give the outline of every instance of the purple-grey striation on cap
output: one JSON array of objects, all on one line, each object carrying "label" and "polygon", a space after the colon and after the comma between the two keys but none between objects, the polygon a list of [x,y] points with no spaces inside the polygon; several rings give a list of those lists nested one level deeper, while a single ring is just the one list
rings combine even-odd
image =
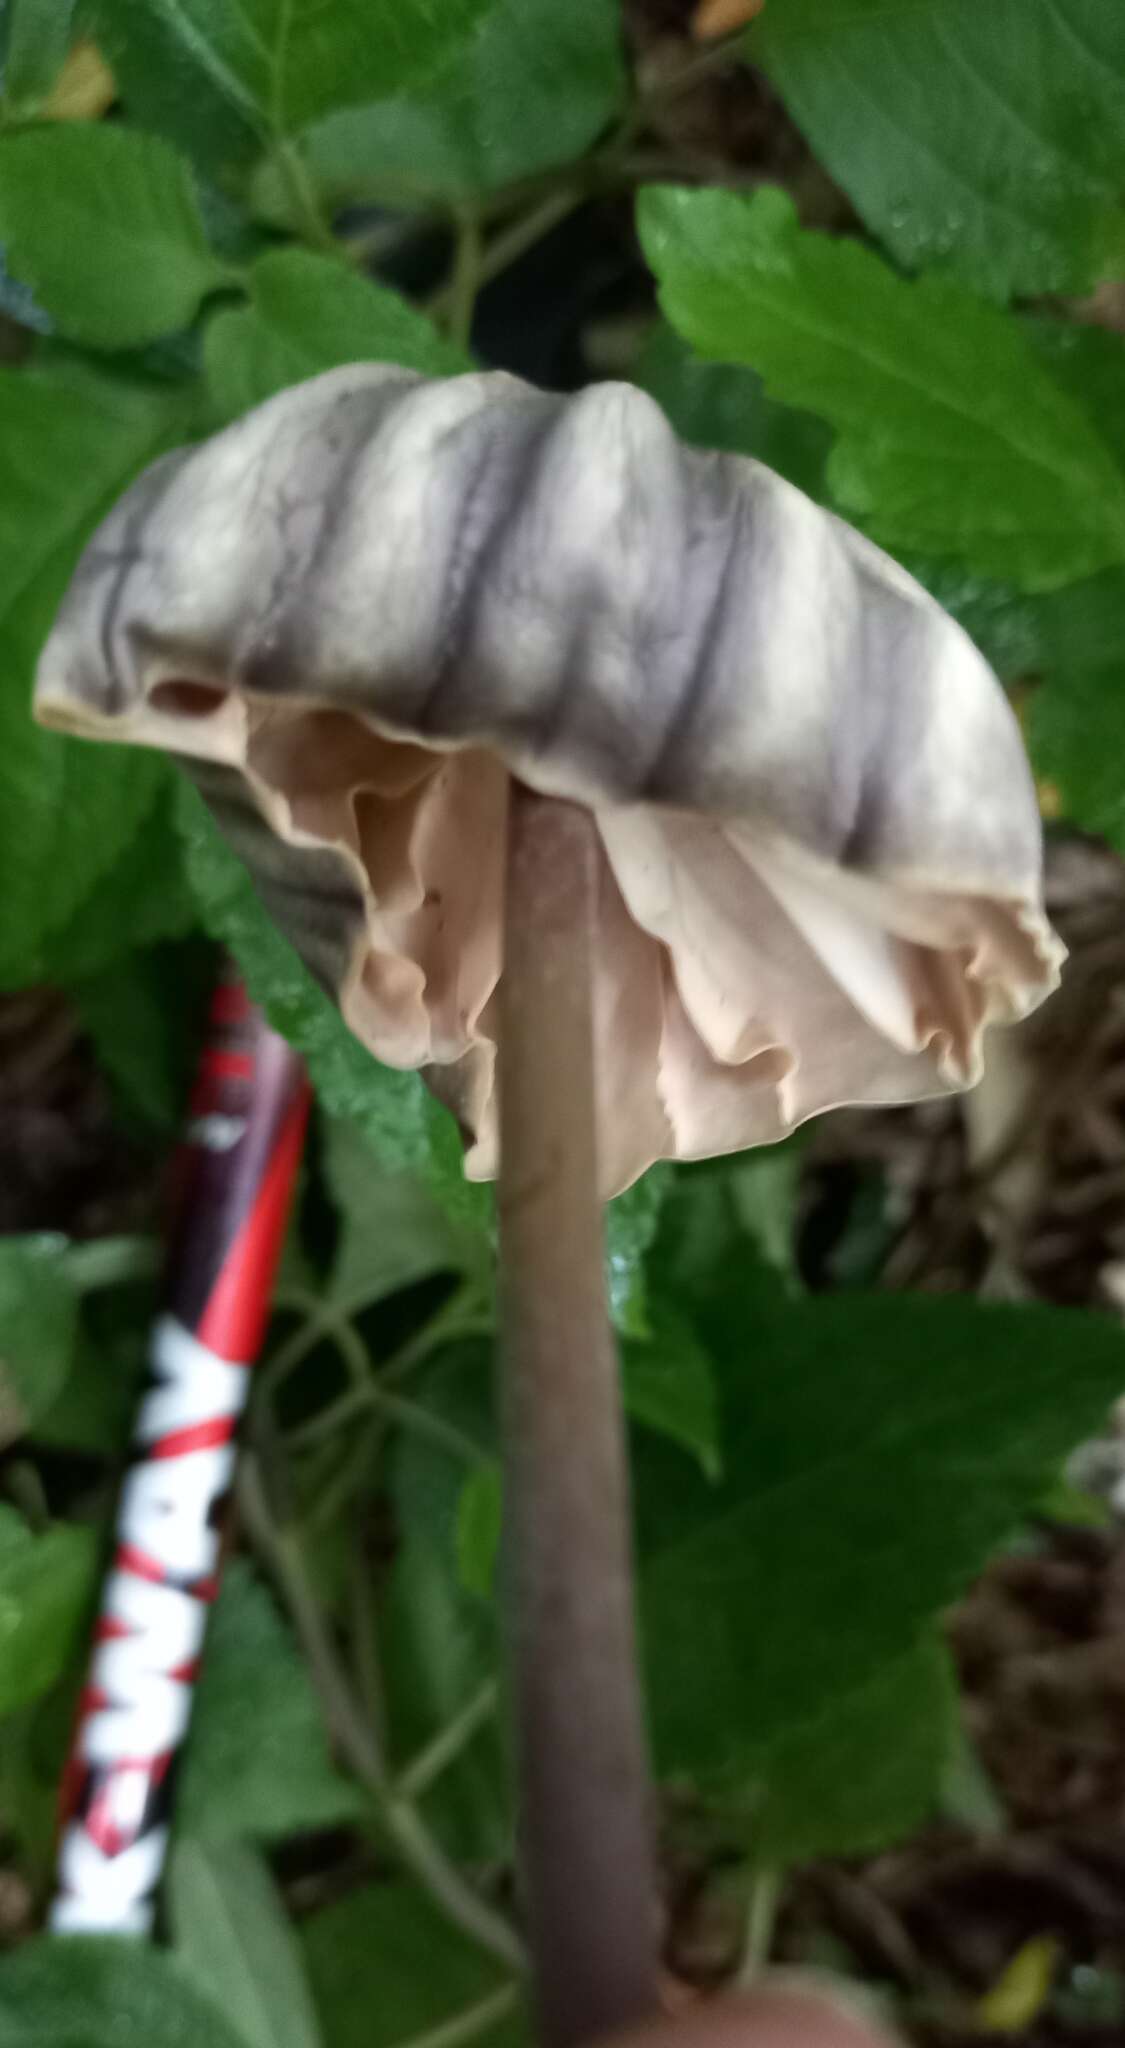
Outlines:
[{"label": "purple-grey striation on cap", "polygon": [[496,1172],[495,1046],[508,778],[588,807],[603,849],[594,945],[601,1169],[608,1194],[660,1157],[696,1158],[778,1138],[812,1113],[843,1102],[900,1102],[969,1085],[979,1076],[984,1025],[1021,1018],[1055,986],[1062,951],[1042,912],[1040,819],[1018,729],[999,684],[966,635],[898,565],[755,460],[686,447],[647,395],[620,383],[555,397],[498,372],[432,382],[396,368],[361,363],[287,390],[203,445],[161,459],[130,489],[87,546],[40,661],[36,715],[71,732],[165,747],[186,760],[274,915],[366,1045],[388,1064],[421,1068],[466,1129],[473,1178]]}]

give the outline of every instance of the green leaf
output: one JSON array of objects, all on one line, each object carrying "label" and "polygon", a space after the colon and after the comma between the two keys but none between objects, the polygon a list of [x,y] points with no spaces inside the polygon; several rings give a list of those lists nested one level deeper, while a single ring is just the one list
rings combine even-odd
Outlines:
[{"label": "green leaf", "polygon": [[856,1690],[830,1700],[822,1713],[779,1736],[763,1755],[749,1827],[755,1858],[768,1865],[785,1866],[815,1857],[868,1854],[914,1830],[934,1814],[957,1737],[958,1695],[949,1653],[936,1634],[892,1661]]},{"label": "green leaf", "polygon": [[157,1948],[113,1936],[97,1937],[68,1935],[35,1939],[10,1952],[0,1963],[0,2048],[118,2048],[225,2048],[246,2048],[246,2044],[213,2002],[199,1993],[176,1960]]},{"label": "green leaf", "polygon": [[961,558],[985,573],[1032,589],[1048,589],[1125,560],[1125,477],[1081,410],[1040,364],[1031,343],[1011,317],[936,275],[908,283],[860,243],[800,230],[792,200],[769,187],[749,199],[722,191],[653,187],[640,196],[640,225],[645,251],[658,277],[665,314],[702,355],[756,368],[772,397],[822,415],[838,432],[827,468],[833,499],[888,548]]},{"label": "green leaf", "polygon": [[[466,1462],[421,1432],[403,1430],[396,1434],[387,1463],[398,1541],[381,1604],[379,1627],[391,1744],[400,1769],[461,1714],[483,1684],[495,1675],[498,1650],[490,1581],[470,1590],[463,1579]],[[483,1725],[425,1795],[422,1811],[452,1856],[476,1861],[502,1858],[509,1852],[511,1827],[507,1773],[499,1725],[495,1719]],[[492,1400],[493,1361],[489,1344],[468,1342],[450,1348],[419,1377],[413,1396],[480,1446],[485,1457],[472,1473],[498,1474],[498,1446]],[[468,1511],[478,1522],[473,1539],[487,1535],[480,1525],[489,1509],[479,1493]],[[485,1560],[481,1543],[473,1541],[470,1568],[483,1572]]]},{"label": "green leaf", "polygon": [[1125,569],[1114,567],[1050,591],[1027,595],[1013,586],[983,578],[947,562],[941,563],[906,552],[899,559],[972,636],[1001,677],[1019,679],[1057,665],[1087,666],[1111,661],[1125,642]]},{"label": "green leaf", "polygon": [[249,166],[260,155],[266,140],[261,114],[221,69],[210,64],[206,39],[198,37],[193,20],[172,0],[86,0],[86,13],[97,42],[114,75],[130,126],[163,135],[221,188],[236,190]]},{"label": "green leaf", "polygon": [[761,1147],[733,1161],[728,1169],[730,1194],[735,1214],[748,1237],[754,1242],[765,1265],[777,1271],[793,1291],[801,1291],[796,1256],[796,1215],[805,1133],[797,1132],[784,1142]]},{"label": "green leaf", "polygon": [[263,1857],[241,1845],[178,1842],[171,1858],[168,1880],[168,1901],[175,1955],[202,1995],[214,2001],[247,2048],[319,2048],[321,2037],[298,1946]]},{"label": "green leaf", "polygon": [[420,1891],[400,1882],[363,1887],[318,1913],[304,1925],[303,1936],[309,1973],[326,2041],[334,2048],[390,2048],[451,2022],[486,1999],[496,2002],[495,2020],[473,2036],[488,2048],[511,2048],[528,2040],[526,2029],[515,2016],[511,1982],[482,1951],[457,1932]]},{"label": "green leaf", "polygon": [[[155,964],[162,956],[159,943],[185,938],[198,926],[198,916],[184,876],[182,848],[173,818],[179,780],[170,764],[139,749],[108,749],[122,775],[140,773],[156,783],[150,805],[111,867],[94,882],[67,921],[46,935],[41,949],[45,978],[69,987],[89,1028],[108,1047],[112,1022],[108,1014],[109,992],[116,978],[130,985],[138,1007],[118,1016],[114,1045],[106,1063],[113,1069],[127,1063],[139,1074],[139,1045],[134,1058],[132,1040],[157,1029],[153,1006],[158,999]],[[76,770],[95,777],[104,748],[65,741],[78,747]],[[149,1037],[149,1099],[159,1053]],[[183,991],[163,989],[164,1002],[183,1001]],[[93,1015],[101,990],[103,1032]],[[147,997],[140,986],[147,976]]]},{"label": "green leaf", "polygon": [[1120,466],[1125,467],[1125,338],[1119,333],[1090,323],[1060,318],[1025,317],[1020,324],[1036,353],[1108,445]]},{"label": "green leaf", "polygon": [[1061,814],[1074,824],[1103,836],[1125,855],[1125,663],[1120,658],[1110,666],[1056,672],[1032,692],[1026,720],[1027,738],[1035,773],[1057,793]]},{"label": "green leaf", "polygon": [[659,1293],[696,1324],[714,1302],[725,1300],[733,1273],[739,1275],[740,1299],[747,1304],[761,1302],[772,1312],[778,1312],[791,1293],[786,1274],[766,1256],[761,1239],[747,1223],[737,1184],[743,1171],[756,1169],[756,1163],[738,1155],[678,1169],[673,1178],[663,1204],[648,1263]]},{"label": "green leaf", "polygon": [[[202,944],[193,948],[166,946],[140,947],[79,978],[66,977],[67,993],[94,1048],[100,1068],[113,1080],[125,1109],[159,1131],[176,1131],[188,1100],[191,1077],[201,1038],[204,992],[214,977],[212,949]],[[144,860],[143,835],[133,848],[138,864]]]},{"label": "green leaf", "polygon": [[46,310],[38,305],[33,295],[24,284],[14,278],[7,269],[2,248],[0,246],[0,310],[6,317],[32,334],[44,336],[51,333],[53,324]]},{"label": "green leaf", "polygon": [[205,368],[212,404],[219,420],[229,421],[287,386],[332,368],[360,360],[393,362],[432,375],[454,374],[472,366],[465,354],[443,339],[427,318],[394,292],[363,277],[339,261],[300,250],[284,250],[261,257],[249,272],[250,306],[217,313],[207,328],[204,348]]},{"label": "green leaf", "polygon": [[1118,659],[1125,642],[1125,572],[1113,569],[1033,599],[1030,623],[1035,642],[1033,658],[1023,663],[1021,673],[1026,674],[1029,669],[1106,667]]},{"label": "green leaf", "polygon": [[1038,1506],[1038,1517],[1044,1522],[1061,1524],[1065,1527],[1110,1532],[1115,1526],[1114,1508],[1104,1494],[1089,1491],[1085,1485],[1074,1483],[1064,1471],[1047,1490]]},{"label": "green leaf", "polygon": [[357,1814],[359,1795],[332,1767],[316,1698],[292,1637],[267,1591],[244,1561],[235,1559],[228,1569],[209,1631],[177,1803],[177,1827],[181,1837],[226,1840],[241,1837],[268,1843],[294,1832],[332,1826]]},{"label": "green leaf", "polygon": [[3,98],[9,112],[28,113],[47,95],[63,67],[70,48],[76,0],[6,0],[7,35],[2,68]]},{"label": "green leaf", "polygon": [[142,464],[187,435],[192,397],[181,389],[135,385],[56,363],[44,370],[0,371],[0,627],[6,654],[0,685],[0,832],[5,850],[5,913],[0,934],[0,987],[21,985],[72,965],[81,973],[132,943],[132,934],[163,928],[173,907],[169,867],[132,862],[127,849],[174,785],[166,762],[148,751],[83,743],[41,729],[32,722],[30,706],[35,664],[84,539]]},{"label": "green leaf", "polygon": [[339,1237],[328,1290],[330,1298],[351,1311],[440,1272],[460,1272],[483,1264],[490,1254],[487,1238],[476,1245],[464,1229],[455,1228],[448,1214],[416,1176],[388,1174],[363,1135],[350,1123],[329,1122],[324,1136],[323,1161],[326,1179],[340,1218]]},{"label": "green leaf", "polygon": [[248,873],[224,841],[197,792],[185,780],[181,789],[180,818],[188,877],[205,927],[235,953],[253,999],[263,1007],[270,1021],[304,1056],[314,1088],[328,1112],[355,1123],[387,1168],[418,1169],[442,1192],[448,1187],[448,1168],[437,1156],[440,1135],[460,1150],[453,1121],[431,1098],[417,1074],[388,1069],[375,1061],[348,1029],[333,1001],[320,989],[261,906]]},{"label": "green leaf", "polygon": [[[148,1330],[158,1307],[153,1286],[141,1284],[139,1293],[132,1290],[99,1294],[95,1302],[85,1301],[73,1367],[56,1399],[35,1422],[35,1442],[50,1448],[77,1452],[102,1459],[124,1457],[148,1368],[147,1351]],[[72,1251],[85,1252],[85,1247],[72,1247]]]},{"label": "green leaf", "polygon": [[628,1415],[671,1438],[696,1459],[707,1478],[717,1479],[721,1466],[717,1394],[711,1361],[688,1319],[666,1300],[660,1297],[650,1305],[650,1328],[647,1338],[626,1340],[621,1347],[624,1401]]},{"label": "green leaf", "polygon": [[[179,816],[185,851],[186,872],[205,927],[235,953],[253,999],[264,1008],[272,1025],[304,1054],[314,1084],[328,1110],[368,1130],[376,1147],[384,1124],[368,1106],[380,1098],[383,1071],[348,1030],[332,1000],[316,985],[289,943],[274,926],[257,898],[250,875],[224,840],[197,791],[184,780],[179,791]],[[420,1128],[420,1097],[413,1085],[417,1077],[394,1074],[387,1085],[394,1102],[388,1120],[393,1130],[410,1115],[418,1116],[417,1154],[425,1150]]]},{"label": "green leaf", "polygon": [[100,349],[135,347],[191,323],[203,297],[229,281],[230,273],[208,247],[189,172],[173,149],[162,141],[112,125],[79,122],[53,124],[0,138],[0,231],[14,275],[29,286],[66,336]]},{"label": "green leaf", "polygon": [[[133,854],[155,802],[172,787],[164,759],[118,746],[95,745],[44,732],[33,725],[26,704],[0,703],[0,821],[5,847],[6,916],[0,935],[0,987],[17,987],[42,978],[67,979],[71,967],[66,933],[77,932],[76,959],[93,968],[129,946],[132,932],[120,912],[139,896],[163,909],[151,870],[138,869]],[[39,612],[44,632],[54,607]],[[18,650],[23,632],[12,634]],[[21,610],[20,629],[29,616]]]},{"label": "green leaf", "polygon": [[10,1443],[51,1406],[70,1369],[77,1334],[78,1300],[65,1266],[66,1238],[53,1232],[0,1238],[0,1449]]},{"label": "green leaf", "polygon": [[454,1221],[468,1227],[479,1245],[485,1236],[492,1245],[495,1237],[495,1192],[493,1184],[468,1181],[464,1172],[464,1147],[458,1126],[452,1115],[422,1086],[422,1121],[426,1150],[423,1166],[429,1183]]},{"label": "green leaf", "polygon": [[604,1219],[605,1261],[610,1308],[614,1321],[625,1334],[643,1337],[648,1332],[644,1263],[657,1231],[662,1205],[671,1184],[671,1168],[659,1163],[607,1206]]},{"label": "green leaf", "polygon": [[[0,1739],[0,1803],[11,1863],[16,1863],[39,1897],[47,1897],[53,1882],[58,1841],[59,1785],[70,1750],[82,1667],[72,1663],[64,1681],[43,1697],[4,1717]],[[3,1964],[0,1960],[0,1984],[3,1979]]]},{"label": "green leaf", "polygon": [[56,556],[63,558],[58,581],[64,587],[84,538],[143,464],[190,434],[191,394],[173,387],[135,383],[90,369],[59,352],[42,367],[0,370],[0,446],[3,488],[0,494],[0,618],[4,618]]},{"label": "green leaf", "polygon": [[1008,1821],[1003,1802],[976,1746],[964,1717],[958,1712],[949,1749],[942,1769],[939,1789],[940,1817],[970,1831],[979,1838],[998,1838],[1008,1832]]},{"label": "green leaf", "polygon": [[897,1187],[882,1165],[866,1164],[859,1167],[834,1229],[817,1244],[814,1258],[817,1287],[828,1286],[835,1290],[876,1288],[902,1231],[901,1204]]},{"label": "green leaf", "polygon": [[[496,1669],[496,1646],[486,1554],[479,1545],[466,1557],[461,1548],[465,1533],[459,1508],[465,1465],[447,1461],[446,1490],[426,1489],[434,1507],[424,1511],[416,1501],[402,1514],[397,1554],[382,1605],[380,1632],[389,1720],[397,1762],[403,1767],[461,1714]],[[507,1769],[498,1725],[494,1719],[482,1725],[424,1795],[420,1804],[427,1823],[452,1857],[475,1861],[503,1860],[511,1849]],[[423,1511],[439,1517],[436,1529],[420,1527]],[[460,1569],[465,1562],[476,1583],[468,1585]],[[401,1480],[395,1491],[401,1506],[403,1493]]]},{"label": "green leaf", "polygon": [[[471,34],[437,76],[405,95],[339,111],[308,129],[298,143],[317,191],[331,207],[390,196],[408,205],[454,200],[494,190],[580,157],[622,104],[625,82],[619,0],[493,0]],[[265,165],[255,184],[256,200],[270,218],[293,224],[291,173],[283,162]]]},{"label": "green leaf", "polygon": [[[938,562],[906,553],[904,563],[969,632],[1001,676],[1020,678],[1057,667],[1073,668],[1111,663],[1125,644],[1125,568],[1116,566],[1031,596],[1011,584],[988,579],[951,562]],[[1050,375],[1066,392],[1125,471],[1125,343],[1119,335],[1068,320],[1023,317],[1019,326]]]},{"label": "green leaf", "polygon": [[488,5],[488,0],[331,0],[241,0],[237,7],[224,0],[94,0],[94,19],[107,57],[118,75],[131,119],[162,131],[222,174],[238,169],[271,139],[287,135],[336,107],[369,100],[425,77],[447,58]]},{"label": "green leaf", "polygon": [[658,402],[681,437],[702,446],[755,457],[816,499],[825,497],[824,470],[833,438],[824,420],[768,399],[761,378],[747,368],[703,361],[665,320],[656,320],[651,327],[633,371],[633,379]]},{"label": "green leaf", "polygon": [[909,0],[786,0],[766,8],[749,35],[748,50],[769,74],[818,157],[898,260],[909,267],[942,264],[956,270],[980,291],[998,296],[1085,290],[1105,275],[1119,276],[1125,247],[1125,17],[1118,7],[1095,0],[946,0],[924,8]]},{"label": "green leaf", "polygon": [[0,1716],[41,1695],[55,1683],[76,1646],[92,1585],[95,1561],[92,1532],[58,1522],[39,1535],[33,1534],[15,1510],[0,1503]]},{"label": "green leaf", "polygon": [[655,1730],[662,1765],[715,1786],[741,1781],[751,1759],[900,1658],[1044,1493],[1067,1449],[1097,1427],[1121,1379],[1125,1340],[1113,1321],[1072,1311],[994,1306],[959,1299],[847,1295],[789,1302],[729,1273],[695,1317],[720,1377],[725,1480],[710,1488],[681,1464],[675,1482],[649,1442],[637,1470],[644,1550],[642,1605]]},{"label": "green leaf", "polygon": [[455,1541],[458,1573],[461,1586],[484,1601],[492,1598],[501,1540],[503,1512],[502,1480],[499,1465],[490,1461],[473,1469],[463,1483],[457,1508]]}]

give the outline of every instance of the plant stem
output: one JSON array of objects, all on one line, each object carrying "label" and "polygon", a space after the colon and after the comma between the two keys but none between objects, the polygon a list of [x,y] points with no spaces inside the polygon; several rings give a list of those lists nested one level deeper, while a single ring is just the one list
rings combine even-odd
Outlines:
[{"label": "plant stem", "polygon": [[284,182],[293,213],[295,231],[312,249],[325,254],[347,255],[324,219],[317,194],[306,163],[295,143],[288,136],[278,135],[275,142],[275,159]]},{"label": "plant stem", "polygon": [[504,967],[501,985],[499,1223],[509,1629],[523,1864],[541,2039],[548,2048],[567,2048],[657,2011],[657,1881],[636,1658],[626,1459],[617,1367],[605,1299],[596,1152],[591,946],[597,877],[595,827],[587,812],[512,783]]},{"label": "plant stem", "polygon": [[739,1978],[740,1985],[751,1986],[768,1963],[782,1887],[782,1873],[771,1864],[757,1867],[752,1875],[747,1906],[745,1948]]},{"label": "plant stem", "polygon": [[464,1749],[475,1734],[496,1712],[499,1688],[491,1677],[479,1687],[467,1704],[417,1755],[401,1773],[397,1782],[400,1793],[415,1800],[422,1796]]},{"label": "plant stem", "polygon": [[4,1489],[36,1534],[43,1534],[50,1526],[51,1514],[42,1478],[38,1468],[30,1459],[19,1458],[7,1463],[4,1474]]},{"label": "plant stem", "polygon": [[384,1389],[373,1373],[365,1385],[352,1390],[288,1434],[287,1445],[290,1452],[301,1450],[324,1440],[357,1419],[378,1410],[388,1418],[438,1444],[463,1463],[476,1465],[488,1462],[488,1454],[467,1434],[420,1404]]},{"label": "plant stem", "polygon": [[[265,1361],[257,1373],[256,1392],[259,1405],[274,1402],[282,1385],[323,1341],[334,1343],[347,1369],[353,1388],[365,1384],[370,1372],[370,1363],[363,1341],[345,1313],[333,1304],[313,1303],[307,1309],[304,1322]],[[274,1306],[304,1308],[306,1297],[298,1291],[287,1294],[278,1293]]]},{"label": "plant stem", "polygon": [[547,196],[541,204],[498,231],[488,244],[482,259],[480,276],[481,284],[491,281],[557,226],[589,196],[585,186],[572,184]]},{"label": "plant stem", "polygon": [[492,1336],[495,1331],[495,1316],[492,1308],[481,1303],[477,1290],[470,1284],[461,1289],[416,1333],[377,1367],[383,1385],[397,1384],[408,1377],[440,1347],[467,1338]]},{"label": "plant stem", "polygon": [[483,244],[480,217],[474,208],[468,206],[459,214],[458,221],[453,272],[448,295],[448,337],[461,348],[468,350],[477,295],[482,279]]},{"label": "plant stem", "polygon": [[510,1925],[465,1881],[426,1826],[416,1807],[395,1785],[376,1729],[369,1724],[356,1704],[306,1574],[299,1544],[290,1531],[274,1522],[254,1457],[245,1452],[238,1468],[238,1500],[246,1529],[281,1593],[306,1656],[332,1738],[354,1774],[373,1799],[403,1863],[454,1925],[512,1970],[523,1967],[522,1947]]},{"label": "plant stem", "polygon": [[[336,1462],[330,1457],[323,1465],[320,1473],[306,1471],[303,1475],[306,1496],[305,1525],[310,1532],[331,1526],[361,1485],[363,1476],[382,1431],[382,1424],[378,1417],[372,1416],[357,1423]],[[329,1442],[318,1449],[332,1453],[335,1447]],[[314,1462],[317,1454],[315,1449],[312,1454]]]},{"label": "plant stem", "polygon": [[[375,1731],[381,1749],[385,1749],[385,1732],[387,1724],[387,1707],[378,1639],[378,1617],[371,1564],[364,1538],[362,1517],[356,1520],[351,1559],[349,1613],[353,1670],[361,1704]],[[403,1784],[398,1789],[403,1796],[415,1797],[413,1790]],[[382,1441],[377,1440],[371,1460],[374,1466]]]},{"label": "plant stem", "polygon": [[[304,1317],[301,1324],[258,1370],[259,1399],[273,1398],[279,1386],[323,1340],[335,1342],[355,1385],[365,1384],[373,1367],[362,1339],[351,1321],[375,1297],[356,1293],[338,1301],[321,1301],[297,1287],[277,1291],[274,1306],[290,1309]],[[495,1325],[494,1315],[480,1301],[479,1290],[470,1283],[463,1286],[389,1358],[378,1363],[377,1370],[385,1385],[405,1378],[438,1347],[465,1337],[492,1335]]]},{"label": "plant stem", "polygon": [[118,1236],[74,1243],[67,1247],[63,1260],[66,1276],[78,1291],[83,1294],[152,1278],[158,1274],[160,1263],[159,1249],[154,1240],[131,1236]]},{"label": "plant stem", "polygon": [[[473,274],[473,303],[481,287],[499,275],[571,213],[589,196],[584,185],[568,184],[564,189],[551,192],[539,203],[498,230],[478,254]],[[464,298],[462,241],[459,237],[454,273],[450,282],[439,289],[427,303],[427,310],[432,318],[445,318],[452,338],[458,338],[457,326],[464,327],[464,316],[457,308]]]},{"label": "plant stem", "polygon": [[686,59],[679,67],[638,94],[628,119],[631,134],[643,127],[652,115],[661,111],[705,79],[726,68],[740,57],[745,30],[739,29],[712,41]]},{"label": "plant stem", "polygon": [[509,1984],[501,1987],[441,2024],[400,2044],[396,2048],[457,2048],[492,2026],[515,2008],[518,1996],[517,1987]]}]

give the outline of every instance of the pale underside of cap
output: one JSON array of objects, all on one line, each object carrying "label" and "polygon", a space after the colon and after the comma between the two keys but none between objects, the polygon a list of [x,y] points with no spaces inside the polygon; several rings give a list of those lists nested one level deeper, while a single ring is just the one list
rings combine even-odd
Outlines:
[{"label": "pale underside of cap", "polygon": [[999,685],[966,636],[896,564],[756,461],[685,448],[647,397],[623,384],[556,398],[496,372],[432,383],[397,369],[359,364],[290,389],[201,447],[162,459],[134,485],[88,545],[41,659],[35,706],[42,721],[90,736],[153,744],[184,756],[275,917],[376,1057],[421,1070],[463,1123],[470,1176],[490,1178],[497,1166],[495,1073],[507,796],[511,776],[592,811],[602,852],[594,947],[601,1181],[613,1193],[659,1157],[698,1158],[776,1139],[819,1110],[846,1102],[901,1102],[968,1085],[979,1076],[984,1025],[1022,1017],[1055,985],[1062,950],[1041,913],[1039,816],[1018,730]]}]

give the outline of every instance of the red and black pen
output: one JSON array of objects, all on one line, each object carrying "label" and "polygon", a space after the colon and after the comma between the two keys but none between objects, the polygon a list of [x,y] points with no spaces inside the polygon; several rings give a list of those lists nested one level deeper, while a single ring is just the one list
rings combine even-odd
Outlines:
[{"label": "red and black pen", "polygon": [[103,1587],[92,1655],[63,1786],[57,1890],[49,1920],[55,1931],[145,1933],[150,1929],[169,1838],[176,1766],[187,1733],[208,1614],[218,1588],[224,1509],[232,1483],[236,1434],[265,1325],[304,1137],[310,1094],[300,1060],[255,1009],[232,968],[217,984],[182,1147],[162,1310],[151,1335],[148,1376],[119,1505],[111,1565]]}]

